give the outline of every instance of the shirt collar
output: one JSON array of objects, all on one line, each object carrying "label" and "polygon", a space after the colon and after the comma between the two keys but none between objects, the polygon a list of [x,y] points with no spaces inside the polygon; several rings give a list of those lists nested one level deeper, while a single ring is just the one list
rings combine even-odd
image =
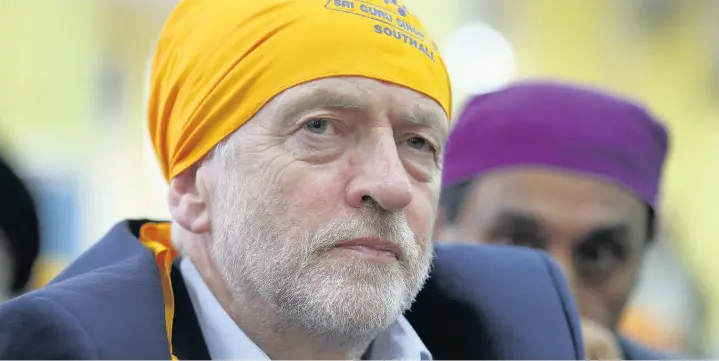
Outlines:
[{"label": "shirt collar", "polygon": [[[208,350],[212,359],[257,360],[269,360],[269,358],[234,322],[211,292],[195,267],[188,258],[183,258],[180,263],[180,269],[190,297]],[[432,360],[431,355],[419,337],[405,318],[401,315],[395,324],[375,339],[368,354],[369,359],[381,359]]]}]

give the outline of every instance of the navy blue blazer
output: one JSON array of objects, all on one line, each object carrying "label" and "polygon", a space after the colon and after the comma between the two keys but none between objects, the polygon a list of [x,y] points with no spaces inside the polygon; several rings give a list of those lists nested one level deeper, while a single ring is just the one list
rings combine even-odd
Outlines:
[{"label": "navy blue blazer", "polygon": [[[436,247],[436,260],[430,279],[406,316],[435,359],[554,359],[585,359],[578,316],[566,282],[557,266],[545,252],[498,246],[453,245]],[[49,285],[5,303],[0,308],[0,359],[168,359],[170,355],[165,328],[163,299],[159,274],[153,255],[136,239],[143,221],[126,221],[117,225],[99,242],[69,266]],[[208,353],[182,278],[175,266],[171,275],[175,298],[175,315],[172,341],[175,355],[181,359],[209,359]]]}]

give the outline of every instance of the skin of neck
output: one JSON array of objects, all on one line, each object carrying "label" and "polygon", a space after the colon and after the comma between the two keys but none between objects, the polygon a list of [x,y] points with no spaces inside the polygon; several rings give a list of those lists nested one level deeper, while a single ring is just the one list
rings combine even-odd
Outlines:
[{"label": "skin of neck", "polygon": [[[208,237],[184,233],[181,241],[184,255],[189,258],[200,274],[210,290],[234,322],[270,359],[291,360],[337,360],[341,359],[350,360],[358,360],[367,351],[372,339],[339,340],[313,335],[282,316],[277,310],[256,295],[245,292],[235,295],[230,295],[227,285],[222,276],[211,255]],[[173,231],[173,238],[177,236]]]}]

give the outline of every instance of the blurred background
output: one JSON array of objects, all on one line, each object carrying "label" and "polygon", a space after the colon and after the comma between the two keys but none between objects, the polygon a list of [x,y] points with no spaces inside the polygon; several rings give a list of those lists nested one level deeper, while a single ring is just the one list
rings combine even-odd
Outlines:
[{"label": "blurred background", "polygon": [[[451,70],[457,111],[470,94],[490,91],[511,81],[529,77],[559,78],[598,86],[642,100],[667,122],[671,130],[672,148],[664,185],[661,236],[647,263],[643,277],[622,327],[630,334],[647,344],[702,357],[719,357],[719,264],[713,257],[719,254],[719,95],[719,0],[404,0],[432,32]],[[34,285],[41,286],[122,218],[167,218],[164,182],[157,167],[145,130],[146,79],[156,37],[175,0],[0,0],[0,152],[8,155],[33,188],[40,208],[43,233],[42,259],[35,273]]]}]

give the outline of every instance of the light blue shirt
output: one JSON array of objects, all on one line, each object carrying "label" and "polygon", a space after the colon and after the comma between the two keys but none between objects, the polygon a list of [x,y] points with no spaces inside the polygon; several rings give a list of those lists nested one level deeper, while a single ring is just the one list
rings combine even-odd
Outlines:
[{"label": "light blue shirt", "polygon": [[[200,326],[207,348],[212,359],[237,360],[269,360],[269,358],[234,322],[211,292],[195,267],[187,257],[181,261],[180,268]],[[369,356],[373,360],[432,360],[431,355],[409,323],[404,317],[400,316],[396,323],[389,329],[381,334],[373,341]]]}]

